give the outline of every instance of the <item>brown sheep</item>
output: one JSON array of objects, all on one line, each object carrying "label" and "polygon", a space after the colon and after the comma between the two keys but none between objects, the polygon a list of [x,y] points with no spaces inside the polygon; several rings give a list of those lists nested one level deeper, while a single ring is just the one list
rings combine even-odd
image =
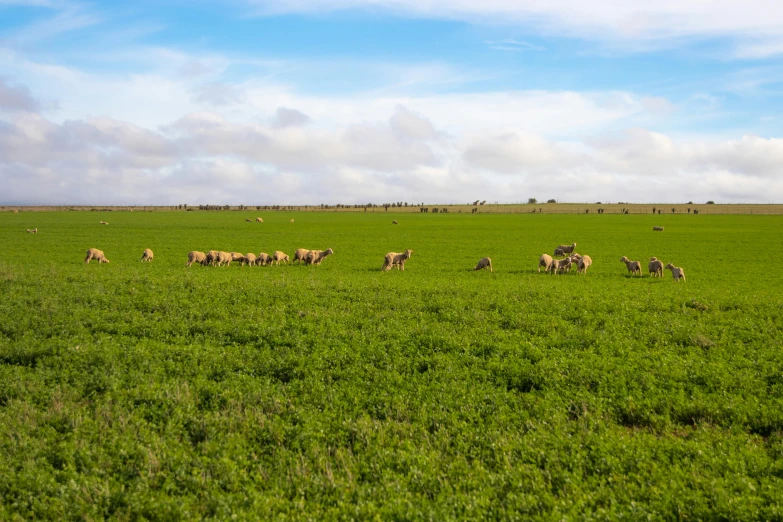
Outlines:
[{"label": "brown sheep", "polygon": [[285,252],[279,251],[275,251],[272,256],[272,263],[279,266],[279,265],[281,261],[285,263],[286,264],[288,264],[289,260],[289,256],[284,253]]},{"label": "brown sheep", "polygon": [[202,263],[206,266],[215,266],[218,260],[218,256],[219,252],[214,250],[210,250],[206,255],[206,258],[204,263]]},{"label": "brown sheep", "polygon": [[328,256],[335,252],[329,247],[326,251],[314,250],[310,251],[305,259],[305,265],[309,265],[313,264],[316,265],[320,265],[323,260]]},{"label": "brown sheep", "polygon": [[623,256],[620,261],[626,264],[629,273],[633,275],[634,274],[641,275],[641,263],[638,261],[633,261],[629,260],[626,256]]},{"label": "brown sheep", "polygon": [[652,277],[662,277],[663,267],[663,263],[655,257],[651,257],[648,265],[649,275]]},{"label": "brown sheep", "polygon": [[553,263],[553,258],[547,254],[542,254],[539,259],[538,268],[538,274],[543,266],[545,273],[550,271],[552,267]]},{"label": "brown sheep", "polygon": [[577,244],[575,243],[570,244],[572,245],[559,245],[558,249],[562,250],[565,254],[569,254],[573,253]]},{"label": "brown sheep", "polygon": [[680,278],[684,282],[686,282],[684,271],[681,267],[677,267],[670,263],[665,266],[666,269],[670,269],[672,273],[675,282],[679,282]]},{"label": "brown sheep", "polygon": [[148,249],[144,249],[141,259],[141,262],[148,261],[146,262],[151,262],[153,259],[153,253],[151,249],[147,248]]},{"label": "brown sheep", "polygon": [[577,274],[586,274],[587,269],[592,265],[592,259],[587,255],[576,258],[575,262],[577,266]]},{"label": "brown sheep", "polygon": [[558,257],[565,256],[565,251],[561,250],[563,249],[559,247],[554,250],[553,255],[554,257]]},{"label": "brown sheep", "polygon": [[109,261],[105,256],[103,251],[93,248],[89,248],[86,255],[85,260],[84,259],[85,264],[89,263],[93,259],[97,260],[99,263],[109,263]]},{"label": "brown sheep", "polygon": [[199,263],[204,266],[207,264],[206,259],[206,254],[202,252],[198,251],[191,251],[188,255],[188,261],[186,264],[187,267],[190,267],[194,263]]},{"label": "brown sheep", "polygon": [[412,256],[413,250],[408,249],[404,253],[400,253],[390,252],[386,254],[382,268],[383,271],[387,271],[391,270],[393,266],[397,266],[399,271],[400,270],[404,271],[404,266],[406,261]]},{"label": "brown sheep", "polygon": [[491,258],[487,257],[485,257],[481,259],[473,270],[476,271],[487,268],[489,268],[490,272],[493,272]]},{"label": "brown sheep", "polygon": [[300,262],[304,262],[307,256],[311,251],[312,250],[300,248],[295,251],[293,263]]},{"label": "brown sheep", "polygon": [[244,221],[248,222],[252,222],[252,220],[248,218]]},{"label": "brown sheep", "polygon": [[653,231],[664,231],[664,227],[662,226],[653,226]]},{"label": "brown sheep", "polygon": [[399,224],[397,220],[393,220],[392,223],[392,224],[397,225]]},{"label": "brown sheep", "polygon": [[244,266],[246,262],[249,266],[255,266],[257,261],[257,256],[253,253],[248,253],[248,254],[244,256],[240,266]]},{"label": "brown sheep", "polygon": [[272,257],[266,253],[262,252],[258,254],[256,262],[256,266],[265,266],[272,263]]}]

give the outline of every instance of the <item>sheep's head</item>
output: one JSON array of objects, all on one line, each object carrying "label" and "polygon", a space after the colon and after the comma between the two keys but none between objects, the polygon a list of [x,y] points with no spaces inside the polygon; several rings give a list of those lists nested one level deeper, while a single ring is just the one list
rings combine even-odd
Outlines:
[{"label": "sheep's head", "polygon": [[324,253],[324,255],[330,255],[334,253],[334,251],[330,248],[328,248]]},{"label": "sheep's head", "polygon": [[407,249],[405,253],[406,253],[407,257],[410,257],[412,255],[413,251],[414,250],[408,249]]},{"label": "sheep's head", "polygon": [[667,269],[672,269],[676,267],[670,263],[669,263],[664,267]]},{"label": "sheep's head", "polygon": [[657,261],[657,257],[654,256],[650,258],[651,263],[653,261]]},{"label": "sheep's head", "polygon": [[627,257],[628,256],[624,256],[619,260],[622,262],[627,263],[629,261]]}]

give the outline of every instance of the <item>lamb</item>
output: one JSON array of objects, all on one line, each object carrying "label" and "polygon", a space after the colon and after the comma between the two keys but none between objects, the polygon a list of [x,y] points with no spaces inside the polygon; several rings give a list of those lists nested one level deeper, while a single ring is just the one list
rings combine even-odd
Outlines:
[{"label": "lamb", "polygon": [[257,217],[256,220],[256,222],[263,223],[264,221],[261,217]]},{"label": "lamb", "polygon": [[315,250],[311,250],[305,259],[305,264],[308,265],[312,264],[316,265],[320,265],[323,260],[326,257],[334,253],[334,252],[330,247],[325,251]]},{"label": "lamb", "polygon": [[400,253],[390,252],[386,254],[382,268],[383,271],[390,271],[393,266],[397,266],[399,270],[404,271],[404,265],[407,260],[412,256],[413,250],[407,249],[404,253]]},{"label": "lamb", "polygon": [[399,224],[397,220],[393,220],[392,223],[392,224],[397,225]]},{"label": "lamb", "polygon": [[253,253],[248,253],[243,259],[240,266],[244,266],[246,262],[249,266],[255,266],[257,259],[256,255]]},{"label": "lamb", "polygon": [[546,273],[551,270],[553,263],[552,257],[547,254],[542,254],[539,259],[538,268],[538,273],[540,273],[541,267],[544,267]]},{"label": "lamb", "polygon": [[476,271],[487,268],[489,268],[490,272],[493,272],[491,258],[487,257],[485,257],[481,259],[473,270]]},{"label": "lamb", "polygon": [[217,266],[221,266],[224,264],[229,267],[233,258],[231,254],[226,252],[220,251],[217,256],[216,263]]},{"label": "lamb", "polygon": [[151,262],[153,259],[153,253],[151,249],[147,248],[148,249],[144,249],[141,259],[141,262],[148,261],[146,262]]},{"label": "lamb", "polygon": [[100,221],[100,224],[104,225],[108,225],[109,223],[104,221]]},{"label": "lamb", "polygon": [[553,255],[554,257],[558,257],[565,256],[565,252],[560,248],[559,247],[555,249]]},{"label": "lamb", "polygon": [[262,252],[258,254],[256,262],[256,266],[265,266],[272,263],[272,257],[266,253]]},{"label": "lamb", "polygon": [[279,251],[275,251],[272,256],[272,263],[278,266],[281,261],[282,261],[286,264],[288,264],[289,260],[289,256],[284,253],[285,252]]},{"label": "lamb", "polygon": [[664,231],[664,227],[662,226],[653,226],[653,231]]},{"label": "lamb", "polygon": [[584,255],[576,259],[577,273],[586,274],[587,269],[592,265],[592,260],[589,255]]},{"label": "lamb", "polygon": [[212,250],[210,250],[206,255],[205,261],[203,262],[204,266],[213,266],[217,263],[218,259],[218,251]]},{"label": "lamb", "polygon": [[648,265],[649,275],[652,277],[662,277],[663,263],[655,257],[651,257]]},{"label": "lamb", "polygon": [[629,274],[636,274],[641,276],[641,263],[638,261],[631,261],[625,256],[623,256],[620,261],[626,264]]},{"label": "lamb", "polygon": [[558,249],[562,250],[564,253],[569,254],[573,253],[577,244],[575,243],[574,243],[570,245],[559,245]]},{"label": "lamb", "polygon": [[675,282],[677,282],[681,279],[686,282],[684,271],[682,268],[674,266],[669,262],[664,268],[671,270]]},{"label": "lamb", "polygon": [[188,255],[188,261],[186,264],[187,267],[190,267],[194,263],[199,263],[205,266],[206,264],[206,254],[202,252],[198,251],[191,251]]},{"label": "lamb", "polygon": [[560,260],[553,260],[552,272],[556,274],[562,273],[566,271],[570,271],[571,266],[572,262],[570,257]]},{"label": "lamb", "polygon": [[293,263],[298,262],[304,262],[307,256],[311,251],[311,250],[299,248],[295,251]]},{"label": "lamb", "polygon": [[26,232],[29,233],[37,233],[37,228],[33,229],[26,229]]},{"label": "lamb", "polygon": [[109,263],[109,261],[105,256],[103,251],[93,248],[89,248],[87,252],[85,260],[85,264],[89,263],[93,259],[97,260],[99,263]]}]

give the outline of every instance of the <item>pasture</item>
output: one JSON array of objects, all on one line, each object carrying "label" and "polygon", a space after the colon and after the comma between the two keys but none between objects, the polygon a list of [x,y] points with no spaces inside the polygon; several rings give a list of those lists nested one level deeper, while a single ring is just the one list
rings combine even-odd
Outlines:
[{"label": "pasture", "polygon": [[[253,212],[53,212],[0,214],[0,236],[6,252],[0,261],[0,519],[173,520],[203,518],[276,519],[447,519],[570,520],[662,519],[783,520],[783,285],[777,265],[783,254],[783,216],[469,214],[301,213]],[[335,250],[320,266],[184,267],[189,250],[289,253],[300,247]],[[538,256],[571,241],[594,261],[586,276],[536,274]],[[650,255],[684,268],[688,283],[646,276]],[[414,249],[404,271],[380,272],[384,253]],[[111,264],[82,264],[88,246],[103,250]],[[642,262],[644,277],[627,277],[622,255]],[[494,273],[471,270],[484,255],[492,258]],[[144,247],[154,251],[154,262],[139,263]],[[245,223],[260,215],[266,223]]]}]

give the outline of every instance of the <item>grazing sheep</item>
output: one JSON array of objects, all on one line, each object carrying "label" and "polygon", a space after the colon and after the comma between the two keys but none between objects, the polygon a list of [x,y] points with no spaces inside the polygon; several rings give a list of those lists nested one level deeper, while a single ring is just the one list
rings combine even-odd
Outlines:
[{"label": "grazing sheep", "polygon": [[289,256],[284,253],[285,252],[279,251],[275,251],[272,256],[272,263],[278,266],[281,261],[285,263],[286,264],[288,264],[289,260]]},{"label": "grazing sheep", "polygon": [[390,271],[393,266],[397,266],[399,270],[404,271],[404,265],[407,260],[412,256],[413,250],[407,249],[404,253],[400,253],[390,252],[386,254],[382,268],[383,271]]},{"label": "grazing sheep", "polygon": [[262,252],[258,254],[256,262],[256,266],[265,266],[272,263],[272,257],[266,253]]},{"label": "grazing sheep", "polygon": [[37,228],[33,229],[26,229],[26,232],[29,233],[37,233]]},{"label": "grazing sheep", "polygon": [[256,220],[256,222],[263,223],[264,221],[261,217],[257,217]]},{"label": "grazing sheep", "polygon": [[146,262],[151,262],[153,259],[153,253],[151,249],[147,248],[148,249],[144,249],[141,259],[141,262],[148,261]]},{"label": "grazing sheep", "polygon": [[653,231],[664,231],[664,227],[662,226],[653,226]]},{"label": "grazing sheep", "polygon": [[570,272],[572,261],[570,257],[560,260],[554,260],[553,263],[552,272],[556,274],[563,273],[566,271]]},{"label": "grazing sheep", "polygon": [[192,251],[188,253],[188,261],[186,264],[187,267],[190,267],[194,263],[199,263],[203,265],[207,265],[206,260],[207,257],[205,253],[198,251]]},{"label": "grazing sheep", "polygon": [[334,251],[329,247],[326,251],[315,250],[311,250],[307,256],[305,260],[305,265],[315,264],[316,265],[320,265],[323,260],[326,257],[334,253]]},{"label": "grazing sheep", "polygon": [[253,253],[247,253],[249,254],[245,255],[241,263],[241,266],[244,266],[246,262],[249,266],[255,266],[256,264],[257,258],[255,254]]},{"label": "grazing sheep", "polygon": [[108,225],[109,223],[104,221],[100,221],[100,224],[104,225]]},{"label": "grazing sheep", "polygon": [[397,220],[393,220],[392,223],[392,224],[397,225],[398,225],[398,221]]},{"label": "grazing sheep", "polygon": [[236,252],[231,252],[228,254],[230,254],[232,261],[240,263],[242,263],[244,259],[244,255],[240,253]]},{"label": "grazing sheep", "polygon": [[247,222],[252,222],[252,220],[248,218],[249,219],[244,220]]},{"label": "grazing sheep", "polygon": [[577,244],[575,243],[574,243],[570,245],[559,245],[558,249],[562,250],[564,253],[569,254],[573,253]]},{"label": "grazing sheep", "polygon": [[229,267],[233,259],[233,257],[231,253],[220,251],[217,256],[216,265],[221,266],[224,264]]},{"label": "grazing sheep", "polygon": [[652,277],[662,277],[663,263],[655,257],[651,257],[648,265],[649,275]]},{"label": "grazing sheep", "polygon": [[292,219],[294,218],[290,219],[290,223],[294,223],[294,219]]},{"label": "grazing sheep", "polygon": [[300,262],[304,262],[307,256],[311,251],[312,250],[304,249],[300,248],[295,251],[293,263]]},{"label": "grazing sheep", "polygon": [[586,274],[587,269],[592,265],[592,260],[589,255],[584,255],[577,258],[575,262],[577,266],[577,274]]},{"label": "grazing sheep", "polygon": [[214,250],[210,250],[206,255],[206,258],[204,262],[204,266],[215,266],[218,260],[219,255],[218,257],[219,252]]},{"label": "grazing sheep", "polygon": [[552,267],[553,263],[552,257],[547,254],[542,254],[539,259],[538,268],[538,273],[540,273],[541,267],[544,267],[545,273],[550,271]]},{"label": "grazing sheep", "polygon": [[553,255],[554,257],[558,257],[565,256],[565,252],[560,248],[556,248],[554,251]]},{"label": "grazing sheep", "polygon": [[87,264],[94,259],[101,263],[109,263],[109,261],[105,256],[103,251],[93,248],[89,248],[87,252],[86,257],[84,262]]},{"label": "grazing sheep", "polygon": [[476,271],[487,268],[489,268],[490,272],[493,272],[491,258],[487,257],[485,257],[481,259],[473,270]]},{"label": "grazing sheep", "polygon": [[620,261],[626,264],[629,274],[636,274],[641,276],[641,263],[638,261],[633,261],[629,260],[626,256],[623,256]]},{"label": "grazing sheep", "polygon": [[686,282],[684,271],[682,268],[674,266],[669,262],[665,267],[666,269],[670,269],[674,279],[677,283],[681,279]]}]

